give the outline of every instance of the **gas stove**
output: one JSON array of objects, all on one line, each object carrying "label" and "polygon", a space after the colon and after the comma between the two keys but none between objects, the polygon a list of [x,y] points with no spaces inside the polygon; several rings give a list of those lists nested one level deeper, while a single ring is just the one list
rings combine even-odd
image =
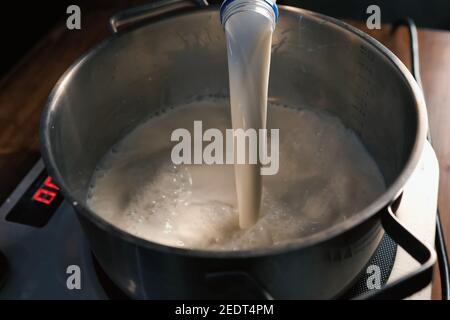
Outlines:
[{"label": "gas stove", "polygon": [[[64,201],[57,187],[46,173],[42,159],[32,169],[0,208],[0,250],[6,259],[0,271],[4,280],[0,290],[0,299],[127,299],[125,295],[107,276],[95,260],[71,205]],[[437,160],[432,147],[427,143],[424,150],[421,162],[405,187],[400,205],[396,212],[397,217],[422,241],[433,247],[434,242],[439,172]],[[394,243],[386,234],[374,255],[360,274],[356,276],[354,285],[341,298],[351,298],[367,291],[377,289],[370,280],[375,271],[380,273],[380,286],[396,279],[417,267],[417,263],[405,252]],[[415,299],[431,299],[431,285],[411,297]],[[73,286],[73,278],[75,271],[79,273],[78,285]]]}]

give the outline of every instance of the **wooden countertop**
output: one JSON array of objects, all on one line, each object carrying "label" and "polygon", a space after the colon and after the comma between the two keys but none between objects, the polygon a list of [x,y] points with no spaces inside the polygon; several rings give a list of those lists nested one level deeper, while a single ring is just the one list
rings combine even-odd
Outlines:
[{"label": "wooden countertop", "polygon": [[[0,170],[3,181],[0,185],[0,199],[8,194],[39,156],[38,128],[41,111],[52,88],[64,71],[84,52],[109,35],[108,20],[113,13],[143,1],[130,1],[116,0],[110,8],[98,7],[88,12],[83,11],[82,30],[70,31],[65,28],[65,21],[61,21],[55,28],[32,49],[11,72],[0,80]],[[419,29],[422,79],[428,108],[434,145],[440,164],[440,189],[439,204],[447,240],[447,246],[450,247],[450,144],[447,140],[450,135],[450,66],[450,32],[427,30]],[[387,26],[378,31],[368,31],[362,23],[351,23],[373,36],[389,48],[408,66],[410,61],[408,35],[405,28],[391,35],[391,28]],[[440,299],[439,277],[436,271],[433,294],[433,298]]]}]

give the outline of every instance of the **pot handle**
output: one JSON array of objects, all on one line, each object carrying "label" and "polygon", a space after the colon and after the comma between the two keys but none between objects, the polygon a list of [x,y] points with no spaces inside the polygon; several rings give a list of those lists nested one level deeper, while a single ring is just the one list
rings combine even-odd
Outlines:
[{"label": "pot handle", "polygon": [[390,205],[387,210],[383,210],[381,217],[381,221],[383,228],[388,235],[415,260],[420,263],[420,267],[414,271],[386,285],[382,288],[359,296],[354,299],[359,300],[364,299],[377,300],[381,300],[402,299],[406,298],[427,286],[432,280],[433,269],[436,259],[436,255],[435,251],[415,237],[410,231],[402,225],[400,221],[396,218]]},{"label": "pot handle", "polygon": [[[423,243],[404,227],[396,217],[391,206],[381,212],[381,223],[384,230],[392,239],[412,257],[421,264],[419,268],[412,272],[400,278],[378,290],[374,290],[356,297],[353,299],[360,300],[366,299],[373,300],[377,299],[381,300],[404,299],[424,288],[431,282],[433,269],[436,259],[436,254],[430,247]],[[233,283],[246,288],[248,292],[252,292],[252,296],[259,299],[274,300],[273,296],[265,288],[246,272],[240,271],[231,271],[227,272],[216,272],[208,274],[206,278],[210,284],[214,284],[223,290],[223,286],[232,286]]]},{"label": "pot handle", "polygon": [[112,16],[109,20],[110,29],[113,33],[117,33],[119,29],[127,27],[155,17],[173,12],[199,7],[204,7],[208,6],[207,0],[162,0],[154,2],[148,4],[132,8],[122,11]]}]

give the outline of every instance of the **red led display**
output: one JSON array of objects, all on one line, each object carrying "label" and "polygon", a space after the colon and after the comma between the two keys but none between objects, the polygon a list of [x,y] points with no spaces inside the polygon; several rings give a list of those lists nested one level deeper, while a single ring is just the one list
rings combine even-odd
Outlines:
[{"label": "red led display", "polygon": [[33,198],[33,200],[43,203],[47,205],[50,205],[57,196],[58,195],[57,193],[59,189],[59,187],[54,184],[52,178],[48,176],[38,190],[34,193]]},{"label": "red led display", "polygon": [[49,175],[45,180],[43,185],[49,188],[50,189],[59,190],[59,187],[54,184],[52,179]]},{"label": "red led display", "polygon": [[12,222],[39,228],[45,226],[50,220],[53,215],[58,209],[63,201],[64,200],[59,188],[44,168],[39,173],[32,171],[31,173],[38,175],[31,179],[26,179],[23,181],[29,184],[26,190],[5,217],[6,221]]},{"label": "red led display", "polygon": [[56,192],[51,191],[41,188],[36,191],[36,192],[33,196],[33,198],[34,200],[48,205],[52,203],[55,198],[56,198],[57,194]]}]

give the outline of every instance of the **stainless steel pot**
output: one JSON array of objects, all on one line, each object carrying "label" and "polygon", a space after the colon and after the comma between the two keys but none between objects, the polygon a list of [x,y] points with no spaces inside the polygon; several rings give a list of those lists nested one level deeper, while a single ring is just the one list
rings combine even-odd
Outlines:
[{"label": "stainless steel pot", "polygon": [[423,96],[406,67],[387,49],[365,34],[338,20],[292,7],[280,7],[280,19],[274,34],[269,99],[290,105],[308,105],[334,114],[357,133],[380,167],[388,186],[386,192],[352,218],[306,238],[281,247],[233,252],[208,252],[167,247],[135,237],[106,222],[86,207],[85,202],[90,177],[99,160],[115,142],[149,115],[165,107],[180,104],[196,95],[228,95],[228,81],[225,42],[217,8],[187,9],[186,2],[171,1],[126,12],[111,19],[114,31],[125,24],[134,26],[114,35],[84,56],[70,68],[55,87],[42,118],[41,137],[43,157],[51,174],[60,185],[67,200],[72,202],[90,242],[95,257],[112,280],[132,298],[197,298],[258,296],[280,298],[335,298],[349,286],[368,261],[386,231],[422,264],[415,272],[379,292],[384,297],[403,296],[425,285],[430,281],[434,252],[419,242],[395,220],[390,204],[400,197],[403,186],[417,165],[426,136],[427,122]]}]

